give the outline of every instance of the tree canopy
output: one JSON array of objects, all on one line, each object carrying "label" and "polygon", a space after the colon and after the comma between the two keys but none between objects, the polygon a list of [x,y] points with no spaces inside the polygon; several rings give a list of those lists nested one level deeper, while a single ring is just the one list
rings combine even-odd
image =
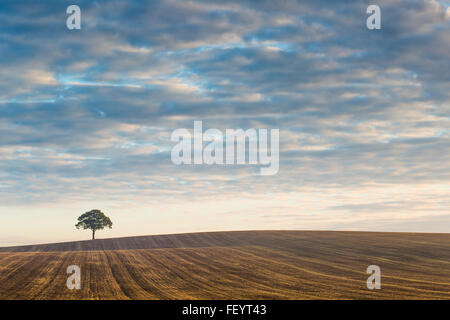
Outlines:
[{"label": "tree canopy", "polygon": [[112,228],[112,220],[99,210],[95,209],[81,215],[78,219],[78,223],[75,225],[77,229],[88,229],[92,230],[92,239],[95,240],[95,234],[96,230],[100,230],[106,227]]}]

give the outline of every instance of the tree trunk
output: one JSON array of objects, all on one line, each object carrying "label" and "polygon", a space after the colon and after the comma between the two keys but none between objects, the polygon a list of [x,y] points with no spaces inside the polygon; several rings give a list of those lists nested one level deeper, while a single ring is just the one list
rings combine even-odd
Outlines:
[{"label": "tree trunk", "polygon": [[95,238],[95,230],[92,230],[92,240],[96,239]]}]

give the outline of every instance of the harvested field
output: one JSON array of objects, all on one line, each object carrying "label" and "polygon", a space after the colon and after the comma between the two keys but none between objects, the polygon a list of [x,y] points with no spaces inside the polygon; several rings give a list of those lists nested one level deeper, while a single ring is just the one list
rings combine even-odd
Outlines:
[{"label": "harvested field", "polygon": [[[6,299],[450,299],[450,234],[388,233],[361,232],[301,231],[235,231],[120,238],[4,248],[0,248],[0,299]],[[370,265],[380,265],[382,276],[382,290],[368,290],[366,286],[366,268]],[[81,290],[69,290],[66,286],[66,268],[70,265],[79,265],[81,269]]]}]

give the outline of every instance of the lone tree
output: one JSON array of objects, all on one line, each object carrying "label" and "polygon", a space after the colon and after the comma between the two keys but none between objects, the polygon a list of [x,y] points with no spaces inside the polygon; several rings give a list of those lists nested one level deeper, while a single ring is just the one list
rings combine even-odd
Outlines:
[{"label": "lone tree", "polygon": [[78,223],[75,225],[77,229],[92,229],[92,240],[96,239],[95,238],[95,231],[103,229],[106,227],[112,228],[112,222],[109,217],[107,217],[104,213],[99,210],[95,209],[85,213],[78,217]]}]

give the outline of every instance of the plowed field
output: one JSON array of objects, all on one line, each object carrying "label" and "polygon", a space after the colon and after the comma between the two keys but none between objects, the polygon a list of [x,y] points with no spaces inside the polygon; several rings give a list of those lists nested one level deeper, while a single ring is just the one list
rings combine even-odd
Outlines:
[{"label": "plowed field", "polygon": [[[239,232],[219,232],[121,238],[4,248],[0,248],[0,299],[450,299],[450,234],[380,233],[358,232],[299,231],[243,231]],[[381,290],[368,290],[366,286],[366,268],[370,265],[378,265],[381,269]],[[68,265],[78,265],[81,269],[81,290],[69,290],[66,286]]]}]

